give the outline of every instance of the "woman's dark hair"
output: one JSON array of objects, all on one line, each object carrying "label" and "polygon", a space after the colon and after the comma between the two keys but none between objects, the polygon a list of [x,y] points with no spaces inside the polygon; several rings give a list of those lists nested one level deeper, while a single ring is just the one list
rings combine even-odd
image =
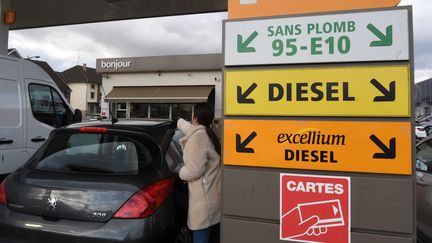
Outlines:
[{"label": "woman's dark hair", "polygon": [[212,107],[207,103],[199,103],[194,106],[194,115],[197,119],[199,124],[200,124],[206,127],[206,129],[207,133],[213,144],[218,154],[221,155],[221,145],[219,140],[217,136],[211,128],[210,125],[212,124],[214,117],[214,113]]}]

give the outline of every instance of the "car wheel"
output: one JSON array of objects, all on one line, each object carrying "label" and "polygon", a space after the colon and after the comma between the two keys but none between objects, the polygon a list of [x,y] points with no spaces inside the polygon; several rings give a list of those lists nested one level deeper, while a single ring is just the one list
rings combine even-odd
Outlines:
[{"label": "car wheel", "polygon": [[191,232],[188,228],[187,226],[183,226],[178,233],[176,238],[175,243],[192,243],[192,237]]}]

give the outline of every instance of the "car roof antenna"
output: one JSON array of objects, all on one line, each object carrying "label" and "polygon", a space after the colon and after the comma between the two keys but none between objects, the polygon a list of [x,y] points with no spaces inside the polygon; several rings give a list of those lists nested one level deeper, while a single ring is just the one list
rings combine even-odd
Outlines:
[{"label": "car roof antenna", "polygon": [[[109,104],[108,107],[109,113],[111,117],[111,121],[112,125],[113,125],[118,122],[118,119],[114,117],[111,109],[111,104]],[[102,91],[104,96],[105,97],[104,102],[106,102],[106,95],[103,85],[101,84]]]}]

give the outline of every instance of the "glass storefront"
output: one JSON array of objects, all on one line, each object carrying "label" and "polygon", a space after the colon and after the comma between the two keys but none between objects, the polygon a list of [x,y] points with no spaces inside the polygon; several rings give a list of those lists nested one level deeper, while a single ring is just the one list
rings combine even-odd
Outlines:
[{"label": "glass storefront", "polygon": [[[117,118],[145,118],[168,119],[172,119],[176,117],[181,117],[187,120],[191,121],[192,117],[192,110],[194,104],[190,103],[128,103],[113,103],[113,113]],[[129,117],[128,116],[127,107],[129,106],[130,111],[129,112]]]},{"label": "glass storefront", "polygon": [[179,117],[183,118],[187,120],[191,121],[192,117],[193,104],[173,104],[171,105],[172,109],[172,117],[176,118]]},{"label": "glass storefront", "polygon": [[127,116],[126,111],[127,113],[127,104],[125,103],[114,103],[113,105],[114,109],[113,110],[113,114],[114,114],[116,118],[126,118]]},{"label": "glass storefront", "polygon": [[148,118],[149,114],[149,104],[147,103],[130,103],[130,117],[133,118]]},{"label": "glass storefront", "polygon": [[159,104],[151,104],[150,107],[150,118],[158,118],[169,119],[171,118],[170,109],[170,104],[161,104],[157,103]]}]

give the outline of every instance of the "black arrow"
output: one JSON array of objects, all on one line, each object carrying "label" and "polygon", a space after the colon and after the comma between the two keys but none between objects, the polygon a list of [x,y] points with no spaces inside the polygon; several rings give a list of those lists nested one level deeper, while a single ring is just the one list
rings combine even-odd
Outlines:
[{"label": "black arrow", "polygon": [[255,88],[257,88],[257,84],[255,83],[253,83],[243,94],[242,89],[240,86],[237,86],[237,102],[240,104],[255,104],[255,100],[253,99],[248,99],[247,97],[252,93]]},{"label": "black arrow", "polygon": [[383,152],[384,153],[375,153],[373,156],[373,158],[378,159],[394,159],[396,156],[396,138],[391,138],[390,141],[390,146],[388,147],[384,144],[383,144],[381,140],[376,137],[375,135],[371,135],[370,138]]},{"label": "black arrow", "polygon": [[396,82],[394,81],[390,82],[389,88],[388,90],[379,82],[375,79],[372,79],[370,82],[384,95],[382,96],[376,96],[374,99],[375,102],[382,102],[395,101],[396,87]]},{"label": "black arrow", "polygon": [[252,148],[246,148],[246,147],[257,135],[257,134],[254,130],[242,143],[241,140],[241,136],[238,134],[236,134],[236,151],[239,153],[254,153],[254,149]]}]

